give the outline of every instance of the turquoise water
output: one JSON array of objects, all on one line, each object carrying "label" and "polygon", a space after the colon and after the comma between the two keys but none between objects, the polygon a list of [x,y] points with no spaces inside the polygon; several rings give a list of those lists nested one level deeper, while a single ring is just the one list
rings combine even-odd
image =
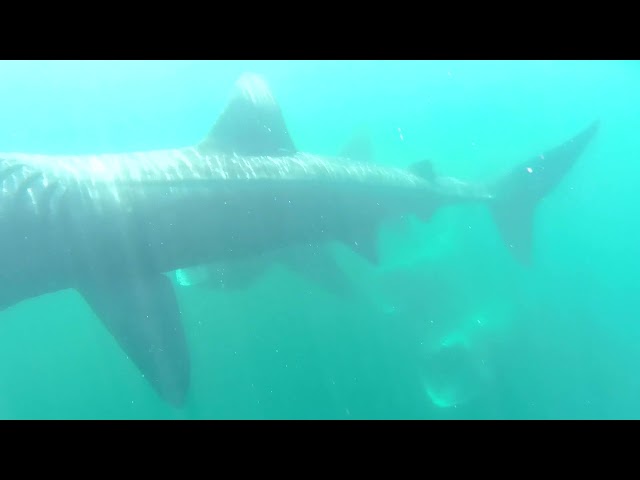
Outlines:
[{"label": "turquoise water", "polygon": [[275,263],[245,289],[230,291],[199,286],[177,288],[192,360],[192,383],[187,404],[181,410],[164,405],[75,290],[64,291],[25,301],[0,312],[0,418],[320,419],[541,418],[640,418],[638,259],[637,187],[640,115],[640,65],[636,62],[592,61],[342,61],[24,62],[4,61],[0,63],[0,150],[40,153],[92,153],[171,148],[194,144],[204,137],[229,98],[235,80],[246,70],[264,75],[280,104],[297,148],[329,156],[338,153],[354,130],[366,125],[372,136],[376,163],[404,166],[425,158],[432,159],[437,172],[473,180],[492,177],[539,152],[567,140],[597,117],[602,121],[598,137],[558,188],[540,204],[535,217],[534,265],[526,269],[515,262],[501,240],[489,212],[482,205],[460,206],[438,212],[427,224],[411,219],[402,225],[385,225],[379,233],[380,265],[372,265],[341,244],[329,248],[358,292],[348,299],[340,298]]}]

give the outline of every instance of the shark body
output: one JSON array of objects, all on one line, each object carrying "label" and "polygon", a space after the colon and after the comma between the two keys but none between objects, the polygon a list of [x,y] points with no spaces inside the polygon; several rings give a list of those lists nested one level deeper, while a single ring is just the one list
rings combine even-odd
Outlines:
[{"label": "shark body", "polygon": [[440,207],[471,202],[484,202],[491,208],[508,248],[523,262],[530,261],[533,213],[537,203],[563,178],[595,134],[598,124],[594,123],[566,143],[520,164],[498,180],[482,184],[436,175],[428,162],[421,162],[408,169],[388,167],[346,158],[331,158],[298,151],[291,140],[278,105],[261,77],[246,75],[239,80],[235,94],[204,141],[193,147],[139,153],[61,156],[0,152],[0,310],[34,297],[69,288],[78,290],[152,387],[168,403],[181,407],[187,398],[191,370],[187,343],[173,286],[166,273],[214,262],[232,262],[294,246],[319,245],[331,241],[343,242],[374,263],[376,259],[376,229],[382,221],[412,214],[426,221]]}]

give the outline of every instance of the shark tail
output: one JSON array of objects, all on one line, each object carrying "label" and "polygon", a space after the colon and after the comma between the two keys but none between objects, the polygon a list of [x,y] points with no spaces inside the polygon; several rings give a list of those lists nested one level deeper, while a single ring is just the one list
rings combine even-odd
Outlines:
[{"label": "shark tail", "polygon": [[599,129],[599,121],[594,121],[591,125],[563,144],[540,155],[520,164],[497,181],[491,190],[493,197],[490,202],[491,211],[503,240],[519,263],[527,265],[531,264],[534,214],[537,206],[563,179],[582,154]]}]

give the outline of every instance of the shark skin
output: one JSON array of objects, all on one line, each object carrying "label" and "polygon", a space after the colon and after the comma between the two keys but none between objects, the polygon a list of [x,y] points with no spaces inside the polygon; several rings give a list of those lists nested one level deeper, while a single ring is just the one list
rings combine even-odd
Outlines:
[{"label": "shark skin", "polygon": [[[204,287],[210,289],[233,291],[246,289],[250,287],[273,266],[279,264],[295,274],[304,278],[325,291],[339,298],[350,300],[357,298],[356,289],[348,275],[341,267],[331,251],[325,244],[305,244],[292,246],[233,261],[220,262],[181,269],[174,272],[177,284],[183,287]],[[360,128],[352,134],[340,152],[341,158],[363,162],[373,162],[372,139],[367,129]],[[284,125],[285,121],[282,116],[279,120],[280,125]]]},{"label": "shark skin", "polygon": [[49,293],[72,288],[79,292],[158,395],[171,406],[183,407],[188,397],[191,371],[189,351],[174,288],[167,273],[199,265],[240,260],[300,245],[321,245],[331,241],[342,242],[373,263],[377,262],[376,231],[381,222],[412,214],[426,222],[437,209],[477,202],[490,207],[509,250],[524,264],[531,261],[533,219],[536,205],[564,178],[597,133],[597,121],[560,146],[516,164],[513,171],[484,184],[435,174],[430,164],[423,161],[410,168],[396,168],[341,158],[334,158],[298,151],[289,135],[279,107],[263,78],[248,73],[237,80],[235,93],[204,140],[196,146],[145,152],[87,155],[47,155],[28,153],[0,153],[0,229],[2,236],[0,255],[0,309]]}]

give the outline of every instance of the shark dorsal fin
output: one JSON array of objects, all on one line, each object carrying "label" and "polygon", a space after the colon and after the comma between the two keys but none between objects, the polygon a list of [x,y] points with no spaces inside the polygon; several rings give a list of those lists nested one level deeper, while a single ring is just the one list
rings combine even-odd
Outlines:
[{"label": "shark dorsal fin", "polygon": [[198,147],[203,153],[216,152],[249,156],[256,155],[280,156],[293,154],[296,150],[287,128],[280,108],[266,82],[261,76],[250,73],[245,73],[236,81],[234,92],[228,104],[206,137]]},{"label": "shark dorsal fin", "polygon": [[369,163],[373,163],[373,151],[371,135],[367,129],[362,128],[354,132],[342,149],[340,153],[340,156],[359,162]]}]

